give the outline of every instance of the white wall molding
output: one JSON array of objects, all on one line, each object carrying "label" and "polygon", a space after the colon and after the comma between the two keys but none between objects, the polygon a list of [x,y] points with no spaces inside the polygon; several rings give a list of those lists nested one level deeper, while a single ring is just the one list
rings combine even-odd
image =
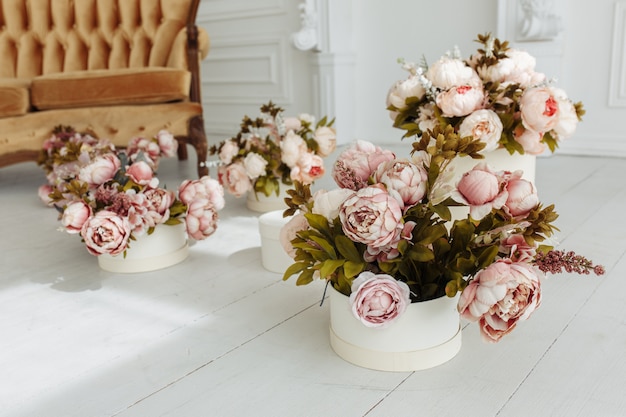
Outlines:
[{"label": "white wall molding", "polygon": [[611,68],[609,86],[609,107],[626,107],[626,55],[625,51],[626,45],[626,1],[615,2],[615,10],[613,26],[611,61]]},{"label": "white wall molding", "polygon": [[286,9],[290,0],[251,0],[243,1],[221,0],[203,0],[200,4],[197,19],[199,23],[248,18],[252,18],[282,14],[286,13]]},{"label": "white wall molding", "polygon": [[287,42],[284,38],[269,35],[261,36],[256,35],[252,37],[243,37],[212,40],[210,63],[203,68],[202,84],[203,102],[210,104],[256,104],[266,101],[268,97],[272,97],[278,102],[290,102],[292,98],[290,75],[287,63],[288,47]]},{"label": "white wall molding", "polygon": [[599,156],[622,157],[626,157],[626,142],[622,136],[618,134],[612,135],[597,135],[589,136],[576,134],[576,136],[569,139],[562,143],[554,154],[562,154],[588,156]]}]

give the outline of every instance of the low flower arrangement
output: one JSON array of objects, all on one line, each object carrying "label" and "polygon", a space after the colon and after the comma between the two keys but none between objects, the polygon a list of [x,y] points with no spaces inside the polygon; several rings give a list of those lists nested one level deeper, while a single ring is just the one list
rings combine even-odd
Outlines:
[{"label": "low flower arrangement", "polygon": [[178,193],[160,187],[155,172],[161,158],[176,155],[177,142],[169,132],[161,131],[151,139],[139,137],[131,139],[126,150],[117,150],[107,139],[98,139],[89,134],[76,132],[73,127],[59,127],[55,129],[51,137],[45,142],[38,162],[46,172],[49,183],[39,188],[39,194],[44,202],[58,208],[64,232],[81,235],[89,253],[97,256],[103,254],[116,255],[125,254],[137,237],[152,233],[157,226],[179,224],[184,222],[189,239],[202,240],[213,234],[217,227],[218,211],[224,207],[223,188],[217,181],[206,176],[196,180],[185,180],[178,188]]},{"label": "low flower arrangement", "polygon": [[536,59],[527,52],[509,47],[508,42],[502,42],[489,34],[478,36],[477,41],[483,46],[466,60],[462,59],[458,51],[444,56],[429,66],[425,61],[419,65],[401,60],[402,67],[410,73],[407,78],[394,83],[388,92],[387,107],[396,127],[406,131],[404,137],[418,136],[437,125],[444,126],[449,125],[462,137],[468,136],[481,140],[486,144],[483,153],[502,147],[512,153],[542,154],[547,148],[553,152],[561,142],[573,134],[584,113],[582,103],[572,103],[565,91],[554,86],[543,74],[535,71]]},{"label": "low flower arrangement", "polygon": [[[332,175],[339,188],[329,191],[321,190],[312,195],[309,186],[296,183],[295,189],[289,191],[287,216],[293,216],[281,231],[281,243],[295,261],[284,273],[284,280],[296,274],[298,285],[308,284],[316,279],[324,279],[338,291],[350,297],[353,315],[365,325],[371,327],[386,327],[400,316],[410,303],[460,294],[458,309],[462,317],[480,323],[480,331],[485,340],[496,342],[515,328],[517,323],[528,318],[541,302],[541,280],[546,273],[570,272],[603,274],[605,269],[574,253],[555,250],[546,243],[557,229],[553,224],[557,216],[553,205],[545,206],[539,201],[534,184],[522,178],[522,172],[495,171],[480,161],[455,184],[450,183],[453,166],[449,163],[461,153],[479,160],[484,144],[478,139],[459,136],[450,125],[443,129],[437,124],[433,130],[423,131],[421,140],[415,143],[410,158],[398,158],[392,153],[368,142],[358,141],[343,152],[334,164]],[[471,212],[466,218],[452,219],[451,206],[467,206]]]},{"label": "low flower arrangement", "polygon": [[273,194],[279,195],[280,185],[292,186],[293,181],[309,184],[322,177],[325,173],[323,158],[331,154],[336,148],[336,132],[332,126],[334,121],[328,122],[326,116],[316,123],[313,115],[302,114],[297,117],[285,117],[283,109],[270,102],[260,107],[261,115],[254,119],[244,116],[240,130],[236,136],[210,148],[210,154],[219,156],[218,167],[218,178],[228,192],[239,197],[251,191],[269,196]]}]

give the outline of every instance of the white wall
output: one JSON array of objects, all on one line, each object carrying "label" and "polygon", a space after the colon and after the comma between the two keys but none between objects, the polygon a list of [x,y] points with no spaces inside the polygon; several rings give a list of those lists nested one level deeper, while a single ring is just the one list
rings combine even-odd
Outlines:
[{"label": "white wall", "polygon": [[474,52],[479,45],[473,42],[477,34],[496,31],[497,0],[385,0],[355,0],[354,5],[354,42],[356,53],[356,92],[355,103],[356,109],[355,138],[368,140],[379,143],[399,143],[403,131],[392,128],[392,122],[386,110],[385,98],[389,88],[395,81],[408,76],[397,63],[397,59],[402,57],[408,61],[419,62],[424,55],[430,64],[456,45],[460,48],[462,55],[467,56]]}]

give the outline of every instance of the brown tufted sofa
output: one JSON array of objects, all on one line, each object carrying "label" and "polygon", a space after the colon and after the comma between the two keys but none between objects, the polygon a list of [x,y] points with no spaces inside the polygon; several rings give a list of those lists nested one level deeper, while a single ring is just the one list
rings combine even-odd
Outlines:
[{"label": "brown tufted sofa", "polygon": [[23,161],[35,161],[43,142],[57,125],[71,125],[79,131],[89,131],[99,137],[111,139],[116,145],[125,146],[133,136],[152,136],[161,129],[168,129],[179,140],[179,159],[187,159],[187,145],[194,146],[198,159],[198,175],[206,174],[207,143],[201,106],[199,61],[208,54],[209,36],[194,23],[200,0],[0,0],[0,167]]}]

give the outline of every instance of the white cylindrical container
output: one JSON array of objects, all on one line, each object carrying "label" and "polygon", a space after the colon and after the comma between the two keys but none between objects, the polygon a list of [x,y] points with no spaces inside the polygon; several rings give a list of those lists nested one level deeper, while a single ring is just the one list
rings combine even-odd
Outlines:
[{"label": "white cylindrical container", "polygon": [[246,203],[247,208],[253,211],[261,213],[277,210],[284,210],[288,208],[284,200],[287,196],[286,190],[286,186],[282,184],[278,195],[273,193],[267,196],[262,192],[256,192],[252,191],[248,192]]},{"label": "white cylindrical container", "polygon": [[445,296],[437,299],[410,304],[405,312],[394,322],[384,328],[374,328],[363,325],[352,313],[349,298],[330,287],[330,342],[334,351],[346,361],[365,368],[387,371],[412,371],[430,368],[443,364],[453,358],[460,350],[462,341],[461,337],[460,316],[457,310],[458,297],[450,298]]},{"label": "white cylindrical container", "polygon": [[259,229],[261,237],[261,244],[262,264],[264,268],[271,272],[283,273],[294,261],[284,250],[279,240],[280,230],[292,217],[283,217],[283,210],[275,210],[262,214],[259,218]]},{"label": "white cylindrical container", "polygon": [[100,268],[107,271],[119,273],[128,273],[147,272],[165,268],[181,262],[188,257],[188,246],[185,225],[183,223],[176,225],[167,225],[161,224],[155,227],[153,233],[140,236],[130,242],[129,247],[126,251],[126,256],[122,254],[114,256],[104,254],[97,257]]}]

